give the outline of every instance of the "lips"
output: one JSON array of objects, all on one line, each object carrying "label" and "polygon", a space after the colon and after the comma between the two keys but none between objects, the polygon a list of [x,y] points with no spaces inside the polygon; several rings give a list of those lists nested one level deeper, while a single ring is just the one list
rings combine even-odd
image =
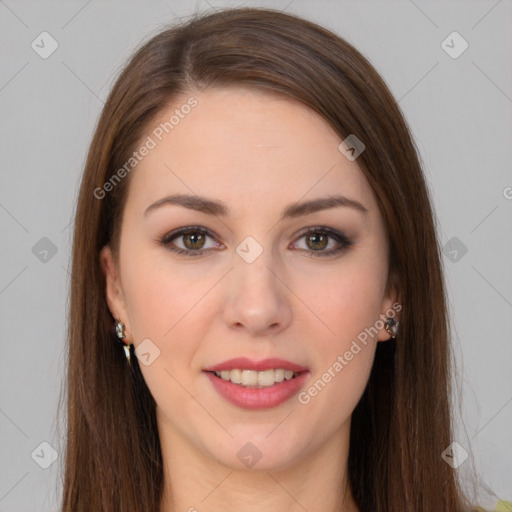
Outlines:
[{"label": "lips", "polygon": [[[277,358],[273,358],[257,361],[246,358],[235,358],[204,369],[204,372],[219,395],[233,405],[243,409],[256,410],[268,409],[279,405],[291,399],[304,385],[310,372],[306,367],[292,362]],[[264,386],[256,386],[252,385],[246,386],[232,382],[238,378],[238,373],[247,374],[247,378],[252,379],[257,373],[259,381],[260,376],[259,372],[267,372],[275,369],[275,380],[278,373],[288,373],[287,377],[277,380],[273,383],[265,381]],[[229,374],[229,372],[235,373],[237,378],[228,380],[221,378],[218,374]]]},{"label": "lips", "polygon": [[240,369],[245,370],[262,371],[281,368],[281,369],[288,370],[298,373],[308,371],[308,368],[293,362],[292,362],[278,358],[270,358],[258,361],[257,361],[242,357],[228,360],[218,364],[205,368],[204,371],[212,372],[217,371]]}]

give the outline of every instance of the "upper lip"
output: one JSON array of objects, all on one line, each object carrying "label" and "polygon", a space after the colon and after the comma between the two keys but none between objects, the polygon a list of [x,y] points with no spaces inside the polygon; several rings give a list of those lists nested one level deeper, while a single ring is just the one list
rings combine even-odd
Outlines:
[{"label": "upper lip", "polygon": [[263,371],[271,369],[282,369],[297,372],[307,371],[308,368],[292,362],[278,358],[269,358],[257,361],[243,357],[228,360],[212,366],[205,368],[204,371],[217,371],[239,369],[244,369],[256,371]]}]

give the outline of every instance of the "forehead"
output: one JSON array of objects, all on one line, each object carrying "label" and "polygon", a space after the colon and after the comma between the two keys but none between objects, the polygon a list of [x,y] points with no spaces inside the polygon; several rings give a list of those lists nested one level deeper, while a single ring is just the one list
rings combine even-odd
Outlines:
[{"label": "forehead", "polygon": [[164,109],[142,135],[141,144],[151,139],[153,148],[140,161],[132,172],[129,201],[146,205],[166,194],[178,192],[221,198],[235,209],[261,205],[263,201],[268,209],[274,203],[281,204],[338,193],[359,200],[370,210],[376,207],[374,197],[365,177],[355,161],[348,160],[338,149],[341,139],[323,118],[307,107],[291,99],[259,91],[231,87],[210,89],[202,92],[192,92],[178,97]]}]

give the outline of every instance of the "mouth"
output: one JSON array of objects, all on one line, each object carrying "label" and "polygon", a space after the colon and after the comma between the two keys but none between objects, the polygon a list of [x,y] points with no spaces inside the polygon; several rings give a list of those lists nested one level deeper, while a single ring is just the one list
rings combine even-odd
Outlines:
[{"label": "mouth", "polygon": [[258,371],[246,369],[236,369],[216,371],[207,371],[217,378],[245,388],[257,388],[255,389],[270,387],[283,382],[290,381],[306,371],[294,371],[282,368],[275,368],[262,371]]},{"label": "mouth", "polygon": [[[202,370],[208,378],[216,392],[225,400],[236,407],[248,410],[264,410],[279,406],[290,400],[305,386],[310,374],[309,369],[301,369],[289,362],[287,366],[294,366],[295,370],[280,367],[281,363],[275,367],[268,367],[268,364],[255,364],[260,369],[249,369],[241,365],[237,368],[238,364],[233,363],[231,369],[213,368]],[[267,366],[265,369],[260,366]]]}]

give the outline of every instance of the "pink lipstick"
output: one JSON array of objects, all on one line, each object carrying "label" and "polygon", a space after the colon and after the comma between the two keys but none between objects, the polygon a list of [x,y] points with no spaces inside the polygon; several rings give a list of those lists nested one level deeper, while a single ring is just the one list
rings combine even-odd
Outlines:
[{"label": "pink lipstick", "polygon": [[214,388],[225,400],[238,407],[251,410],[266,409],[278,406],[291,398],[302,388],[309,373],[308,368],[289,361],[277,358],[273,358],[257,361],[246,358],[236,358],[208,367],[204,369]]}]

